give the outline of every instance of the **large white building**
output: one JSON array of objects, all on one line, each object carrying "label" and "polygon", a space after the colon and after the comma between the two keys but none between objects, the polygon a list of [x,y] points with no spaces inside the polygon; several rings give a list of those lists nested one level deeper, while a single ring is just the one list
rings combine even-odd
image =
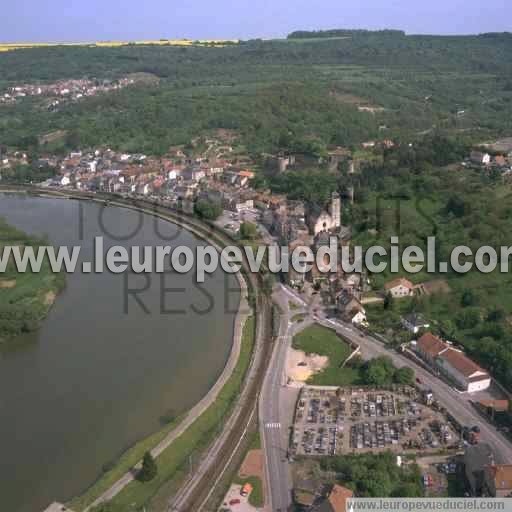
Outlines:
[{"label": "large white building", "polygon": [[491,376],[460,351],[450,348],[442,353],[437,359],[437,364],[441,371],[454,380],[459,384],[461,388],[471,393],[481,391],[487,389],[491,383]]},{"label": "large white building", "polygon": [[424,334],[418,341],[416,345],[416,350],[421,357],[430,365],[436,369],[447,378],[452,381],[461,389],[470,393],[485,390],[491,385],[491,378],[489,374],[470,359],[461,351],[454,348],[429,332]]},{"label": "large white building", "polygon": [[384,287],[385,291],[390,294],[394,298],[400,298],[412,296],[414,293],[414,285],[408,280],[404,278],[398,278],[385,284]]}]

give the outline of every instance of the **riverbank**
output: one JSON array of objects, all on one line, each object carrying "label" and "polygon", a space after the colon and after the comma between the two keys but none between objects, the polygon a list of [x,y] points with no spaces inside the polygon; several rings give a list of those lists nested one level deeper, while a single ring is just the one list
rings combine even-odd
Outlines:
[{"label": "riverbank", "polygon": [[[225,275],[220,268],[197,287],[191,274],[170,276],[163,282],[159,275],[150,276],[150,287],[140,297],[146,309],[130,298],[127,310],[124,305],[125,275],[87,273],[68,274],[65,294],[55,304],[48,318],[37,332],[25,336],[7,353],[0,354],[0,376],[5,390],[23,374],[16,393],[2,393],[2,409],[5,415],[2,427],[4,470],[0,472],[6,485],[3,501],[7,507],[22,512],[40,511],[55,498],[66,501],[81,494],[130,447],[166,426],[171,419],[186,412],[203,398],[222,372],[232,348],[233,327],[240,295],[235,275]],[[158,246],[172,238],[174,244],[194,248],[206,244],[187,231],[176,226],[130,210],[104,207],[99,203],[35,197],[31,194],[15,194],[1,197],[0,215],[27,233],[46,233],[54,246],[81,246],[81,260],[92,260],[94,236],[104,236],[106,246],[119,245],[114,233],[131,233],[141,220],[142,226],[134,237],[121,244],[128,248],[133,245]],[[183,291],[166,293],[164,307],[170,311],[183,311],[187,314],[160,314],[163,285],[177,287]],[[7,470],[18,462],[23,466],[23,484]],[[147,279],[143,277],[130,276],[128,287],[139,288]],[[45,460],[52,460],[52,471],[42,478],[46,471]],[[78,229],[81,211],[83,220],[83,231]],[[30,450],[22,439],[31,439]],[[119,231],[103,229],[103,225]]]},{"label": "riverbank", "polygon": [[[216,432],[215,426],[229,413],[238,393],[249,364],[254,343],[254,317],[248,315],[247,296],[247,287],[242,277],[238,276],[242,292],[240,305],[235,321],[232,350],[222,373],[203,399],[187,413],[160,432],[149,438],[139,443],[122,457],[121,461],[82,496],[71,501],[70,506],[75,511],[87,510],[107,501],[128,506],[133,503],[143,505],[157,493],[162,485],[171,485],[177,482],[170,482],[174,478],[180,479],[185,464],[188,464],[189,455],[207,447]],[[159,472],[156,478],[150,482],[141,483],[134,479],[133,467],[138,469],[141,458],[146,450],[150,450],[158,465]]]},{"label": "riverbank", "polygon": [[[125,496],[129,496],[129,503],[146,503],[164,485],[176,484],[182,474],[182,466],[188,459],[190,454],[206,448],[214,438],[219,420],[229,414],[238,395],[244,378],[251,362],[255,336],[254,317],[249,317],[250,309],[247,302],[247,285],[241,273],[236,274],[242,292],[233,335],[234,340],[230,356],[220,377],[204,398],[187,413],[160,431],[143,440],[123,454],[119,461],[82,495],[72,500],[70,506],[74,511],[88,510],[92,507],[106,501],[112,500],[116,503],[125,503]],[[134,479],[132,471],[147,450],[151,450],[160,468],[159,477],[149,484],[141,484]],[[202,239],[205,239],[219,250],[223,249],[219,244],[185,222],[139,208],[120,203],[110,202],[111,206],[135,209],[181,226]],[[64,197],[58,193],[53,197]]]},{"label": "riverbank", "polygon": [[[57,296],[65,287],[65,274],[61,272],[57,274],[52,272],[47,258],[45,258],[40,273],[30,272],[20,273],[11,263],[7,265],[6,270],[0,274],[0,349],[8,347],[11,343],[15,343],[18,336],[37,330],[48,314]],[[33,247],[36,251],[38,246],[47,242],[36,237],[31,236],[12,226],[0,218],[0,247],[10,246],[17,247]]]}]

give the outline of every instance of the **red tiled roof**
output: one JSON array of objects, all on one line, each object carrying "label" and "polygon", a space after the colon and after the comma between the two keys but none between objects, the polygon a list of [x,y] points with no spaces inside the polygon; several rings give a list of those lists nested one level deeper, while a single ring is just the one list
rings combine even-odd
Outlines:
[{"label": "red tiled roof", "polygon": [[488,374],[480,367],[474,362],[461,352],[460,352],[451,348],[441,354],[440,357],[448,362],[451,366],[457,370],[466,377],[468,378],[479,372],[483,373],[486,376],[481,376],[474,379],[475,380],[480,380],[483,378],[488,378]]},{"label": "red tiled roof", "polygon": [[509,401],[507,400],[481,400],[479,403],[482,407],[495,409],[494,410],[500,412],[502,412],[507,411],[509,407]]},{"label": "red tiled roof", "polygon": [[408,280],[404,278],[398,278],[389,282],[384,285],[385,289],[388,290],[392,289],[401,285],[411,290],[413,289],[414,285]]},{"label": "red tiled roof", "polygon": [[335,484],[329,496],[329,501],[332,507],[335,512],[346,512],[346,503],[347,499],[353,497],[353,492],[349,489]]},{"label": "red tiled roof", "polygon": [[488,469],[495,483],[496,490],[512,490],[512,465],[489,465]]},{"label": "red tiled roof", "polygon": [[419,350],[433,358],[437,356],[444,350],[448,349],[448,345],[439,338],[435,336],[432,333],[428,332],[421,336],[417,343]]}]

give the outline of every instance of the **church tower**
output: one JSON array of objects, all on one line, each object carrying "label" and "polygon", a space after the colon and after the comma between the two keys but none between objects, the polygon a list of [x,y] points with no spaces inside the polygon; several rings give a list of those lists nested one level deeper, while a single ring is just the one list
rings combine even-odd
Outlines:
[{"label": "church tower", "polygon": [[333,228],[338,229],[341,227],[341,200],[340,196],[337,192],[333,192],[331,199],[331,215],[333,223]]}]

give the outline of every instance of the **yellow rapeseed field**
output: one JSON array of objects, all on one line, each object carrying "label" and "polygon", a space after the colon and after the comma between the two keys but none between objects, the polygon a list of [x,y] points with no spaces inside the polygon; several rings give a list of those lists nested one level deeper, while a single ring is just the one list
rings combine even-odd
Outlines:
[{"label": "yellow rapeseed field", "polygon": [[170,46],[209,46],[222,47],[231,44],[238,44],[239,40],[200,40],[178,39],[162,39],[158,40],[138,41],[106,41],[87,43],[0,43],[0,52],[4,52],[21,49],[63,46],[115,47],[119,47],[131,45],[147,45]]}]

